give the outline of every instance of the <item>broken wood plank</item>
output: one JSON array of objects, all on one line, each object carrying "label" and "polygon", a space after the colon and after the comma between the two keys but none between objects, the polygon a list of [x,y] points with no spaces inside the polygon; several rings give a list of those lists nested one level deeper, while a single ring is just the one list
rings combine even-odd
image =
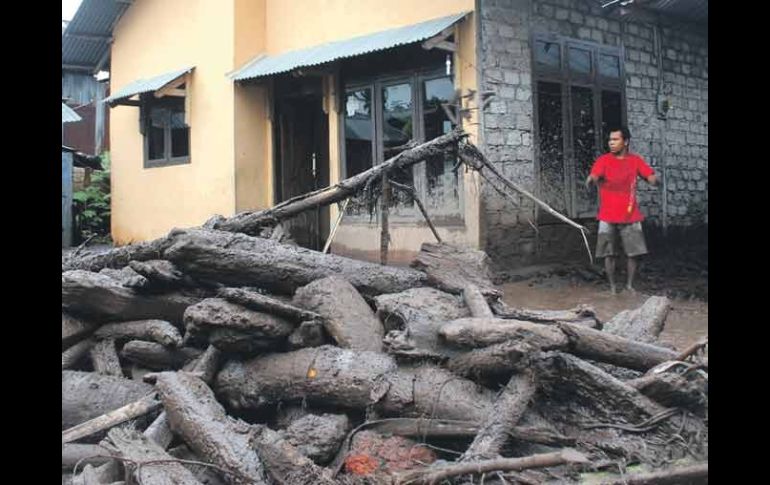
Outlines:
[{"label": "broken wood plank", "polygon": [[108,441],[117,451],[116,455],[131,461],[123,461],[128,476],[140,483],[164,485],[181,484],[202,485],[191,472],[151,440],[134,430],[129,431],[117,428],[108,431]]},{"label": "broken wood plank", "polygon": [[469,474],[479,475],[495,471],[518,471],[533,468],[541,468],[573,463],[578,464],[586,464],[590,462],[584,454],[572,449],[565,449],[557,452],[538,454],[520,458],[501,458],[460,463],[430,467],[420,470],[407,472],[397,475],[396,484],[434,484],[451,477]]},{"label": "broken wood plank", "polygon": [[315,281],[297,290],[294,296],[293,303],[299,307],[313,311],[322,316],[324,327],[328,333],[340,347],[358,350],[380,351],[382,347],[383,329],[382,324],[373,311],[353,285],[343,278],[336,276],[329,276]]},{"label": "broken wood plank", "polygon": [[321,316],[314,312],[306,310],[268,295],[264,295],[257,292],[241,288],[223,288],[218,292],[217,297],[222,298],[228,301],[256,311],[266,312],[289,320],[296,323],[313,320],[320,320]]},{"label": "broken wood plank", "polygon": [[100,374],[118,377],[124,377],[123,371],[118,357],[115,340],[111,339],[104,339],[96,342],[90,350],[90,356],[94,371]]},{"label": "broken wood plank", "polygon": [[62,273],[62,308],[73,313],[105,321],[134,320],[158,318],[176,323],[181,323],[183,313],[187,306],[199,302],[202,298],[177,292],[157,295],[141,294],[130,288],[125,287],[115,280],[105,275],[85,271],[78,270]]},{"label": "broken wood plank", "polygon": [[152,341],[168,347],[179,347],[182,343],[182,337],[177,328],[167,321],[155,319],[139,320],[118,322],[101,326],[94,334],[95,338],[122,340],[143,340]]},{"label": "broken wood plank", "polygon": [[180,368],[190,361],[200,356],[204,351],[191,347],[169,348],[157,343],[137,340],[132,340],[125,344],[121,350],[120,355],[126,359],[149,369],[156,370],[176,369]]},{"label": "broken wood plank", "polygon": [[156,399],[156,395],[152,393],[136,401],[102,415],[81,423],[62,432],[62,443],[68,443],[79,439],[108,429],[119,424],[146,414],[159,408],[162,404]]},{"label": "broken wood plank", "polygon": [[208,386],[200,379],[183,372],[161,372],[157,377],[156,385],[168,417],[169,424],[174,433],[180,436],[189,447],[204,460],[228,471],[231,475],[226,477],[233,485],[268,485],[263,465],[258,454],[254,452],[251,442],[255,434],[254,427],[244,422],[229,417]]},{"label": "broken wood plank", "polygon": [[62,352],[62,369],[69,369],[77,365],[80,360],[87,355],[95,343],[93,339],[87,339],[78,342]]},{"label": "broken wood plank", "polygon": [[426,273],[429,285],[450,293],[459,295],[467,284],[475,284],[484,295],[499,296],[500,292],[495,287],[493,282],[494,276],[491,269],[491,259],[482,251],[466,248],[460,248],[444,243],[439,244],[423,243],[420,251],[410,266]]},{"label": "broken wood plank", "polygon": [[536,387],[534,380],[534,375],[530,370],[526,370],[513,376],[493,404],[488,415],[482,423],[478,433],[471,444],[462,456],[460,461],[471,461],[483,458],[492,458],[499,454],[504,444],[508,441],[510,432],[522,417],[535,393]]},{"label": "broken wood plank", "polygon": [[365,296],[397,292],[414,287],[425,286],[426,275],[413,269],[384,266],[279,243],[271,240],[219,231],[189,230],[177,230],[169,236],[174,243],[165,253],[166,257],[192,276],[209,281],[214,281],[230,286],[254,286],[264,288],[276,293],[292,295],[298,288],[318,279],[334,275],[344,277]]}]

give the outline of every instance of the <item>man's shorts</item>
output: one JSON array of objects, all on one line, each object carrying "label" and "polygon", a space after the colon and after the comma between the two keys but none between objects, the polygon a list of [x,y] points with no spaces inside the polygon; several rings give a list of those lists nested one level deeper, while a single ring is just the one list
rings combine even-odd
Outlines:
[{"label": "man's shorts", "polygon": [[625,224],[621,223],[617,224],[603,221],[599,221],[599,225],[596,252],[596,258],[618,255],[618,247],[617,240],[619,235],[622,242],[624,253],[630,257],[634,257],[648,253],[646,246],[644,236],[640,222]]}]

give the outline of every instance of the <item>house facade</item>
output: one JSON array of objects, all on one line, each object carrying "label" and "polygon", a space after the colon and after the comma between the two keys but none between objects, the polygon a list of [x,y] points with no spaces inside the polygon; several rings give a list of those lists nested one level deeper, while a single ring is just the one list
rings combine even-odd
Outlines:
[{"label": "house facade", "polygon": [[[388,159],[393,149],[409,141],[427,141],[459,125],[503,173],[573,219],[591,221],[597,196],[581,189],[592,159],[603,151],[607,128],[626,122],[633,133],[632,146],[664,175],[664,190],[642,189],[638,196],[652,225],[671,227],[707,223],[707,157],[708,97],[707,2],[692,0],[645,2],[651,7],[601,7],[608,2],[581,0],[446,0],[442,2],[314,0],[228,0],[224,1],[134,0],[113,26],[111,52],[110,140],[112,163],[112,237],[119,245],[162,236],[172,228],[199,225],[212,216],[266,208],[288,198],[332,184]],[[549,219],[524,198],[516,206],[448,156],[393,175],[395,180],[414,187],[444,241],[485,250],[503,267],[580,252],[579,233]],[[369,259],[379,259],[380,221],[358,200],[351,200],[333,241],[331,252]],[[389,208],[391,262],[407,262],[432,235],[411,198],[396,193]],[[287,224],[292,236],[303,246],[322,248],[340,209],[336,205],[303,215]],[[690,5],[680,13],[678,3]]]}]

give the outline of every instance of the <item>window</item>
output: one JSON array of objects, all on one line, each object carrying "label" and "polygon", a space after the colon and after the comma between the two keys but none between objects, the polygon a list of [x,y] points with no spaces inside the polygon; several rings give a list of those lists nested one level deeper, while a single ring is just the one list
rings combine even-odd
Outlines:
[{"label": "window", "polygon": [[190,157],[190,130],[185,119],[185,98],[177,96],[165,96],[161,98],[155,98],[152,94],[143,96],[141,107],[142,113],[141,120],[144,137],[145,168],[164,166],[189,163]]},{"label": "window", "polygon": [[[347,84],[343,103],[344,133],[344,176],[350,177],[381,163],[395,155],[394,149],[407,143],[411,140],[418,142],[428,141],[451,131],[454,127],[441,104],[453,101],[455,89],[451,76],[447,76],[443,68],[395,76],[379,76],[364,82],[352,82]],[[453,169],[456,161],[452,155],[443,155],[440,160],[432,160],[391,172],[391,180],[414,187],[418,196],[425,205],[433,222],[458,222],[461,208],[461,194],[459,178]],[[410,218],[421,217],[410,196],[401,191],[393,190],[391,200],[391,212],[397,220],[399,216]],[[348,210],[350,214],[365,214],[363,203],[351,203]]]},{"label": "window", "polygon": [[598,199],[595,192],[586,190],[583,183],[596,157],[607,150],[608,128],[621,124],[625,118],[620,49],[551,35],[536,35],[533,42],[536,130],[536,155],[538,170],[538,184],[540,196],[555,209],[576,218],[594,216]]}]

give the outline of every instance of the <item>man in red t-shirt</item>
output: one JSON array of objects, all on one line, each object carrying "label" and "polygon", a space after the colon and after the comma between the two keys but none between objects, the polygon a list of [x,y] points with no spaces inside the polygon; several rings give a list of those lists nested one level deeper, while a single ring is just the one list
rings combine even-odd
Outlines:
[{"label": "man in red t-shirt", "polygon": [[611,130],[608,143],[610,152],[601,156],[596,160],[586,181],[587,188],[592,182],[599,186],[600,205],[597,217],[599,225],[596,254],[597,258],[605,257],[605,268],[613,295],[617,292],[614,278],[616,255],[617,257],[616,238],[620,236],[627,259],[627,280],[626,289],[633,292],[633,280],[637,266],[636,257],[648,253],[640,222],[645,218],[639,210],[636,194],[637,177],[641,177],[652,185],[657,185],[657,179],[653,169],[638,155],[629,152],[630,133],[626,127]]}]

